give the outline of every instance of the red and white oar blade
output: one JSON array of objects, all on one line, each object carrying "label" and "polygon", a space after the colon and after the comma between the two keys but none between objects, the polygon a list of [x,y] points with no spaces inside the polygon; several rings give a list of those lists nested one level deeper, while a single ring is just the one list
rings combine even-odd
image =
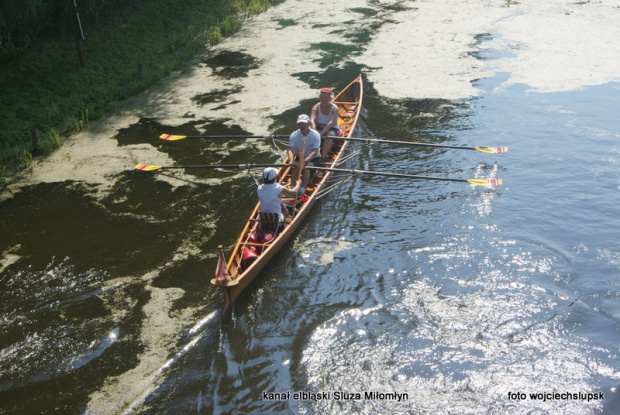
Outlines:
[{"label": "red and white oar blade", "polygon": [[495,154],[504,153],[508,151],[508,147],[475,147],[475,149],[482,152]]},{"label": "red and white oar blade", "polygon": [[498,186],[502,184],[502,180],[500,179],[468,179],[467,182],[475,185],[487,187],[491,187]]},{"label": "red and white oar blade", "polygon": [[171,141],[179,140],[187,138],[187,136],[181,135],[162,134],[161,134],[159,138],[164,140]]},{"label": "red and white oar blade", "polygon": [[151,165],[143,164],[139,164],[134,167],[134,168],[138,170],[145,171],[151,171],[158,170],[162,168],[162,166]]}]

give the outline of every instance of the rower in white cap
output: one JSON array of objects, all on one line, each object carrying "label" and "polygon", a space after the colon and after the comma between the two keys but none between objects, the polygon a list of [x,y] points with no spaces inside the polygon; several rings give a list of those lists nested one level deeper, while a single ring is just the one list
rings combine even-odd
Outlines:
[{"label": "rower in white cap", "polygon": [[[317,131],[311,128],[310,119],[308,115],[303,114],[298,116],[297,123],[299,129],[293,132],[290,136],[289,141],[288,160],[292,165],[293,169],[291,177],[298,177],[299,159],[303,153],[303,163],[304,167],[310,163],[315,166],[320,166],[322,159],[320,154],[321,136]],[[304,194],[305,190],[310,178],[310,171],[304,168],[302,171],[302,181],[301,188],[299,192],[300,195]]]},{"label": "rower in white cap", "polygon": [[296,197],[301,185],[301,180],[297,180],[295,188],[290,189],[276,182],[277,170],[272,167],[268,167],[263,172],[263,184],[258,187],[257,191],[260,204],[259,211],[265,213],[277,213],[281,223],[290,220],[290,215],[288,210],[284,205],[282,201],[282,197]]}]

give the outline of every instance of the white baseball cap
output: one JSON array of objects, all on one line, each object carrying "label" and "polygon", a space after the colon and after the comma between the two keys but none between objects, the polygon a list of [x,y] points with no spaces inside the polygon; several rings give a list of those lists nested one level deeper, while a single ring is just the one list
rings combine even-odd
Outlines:
[{"label": "white baseball cap", "polygon": [[310,123],[310,119],[308,115],[302,114],[301,116],[300,114],[297,120],[297,123]]},{"label": "white baseball cap", "polygon": [[275,179],[277,174],[277,170],[276,169],[272,167],[267,167],[269,168],[265,168],[263,172],[263,179],[269,181],[271,181]]}]

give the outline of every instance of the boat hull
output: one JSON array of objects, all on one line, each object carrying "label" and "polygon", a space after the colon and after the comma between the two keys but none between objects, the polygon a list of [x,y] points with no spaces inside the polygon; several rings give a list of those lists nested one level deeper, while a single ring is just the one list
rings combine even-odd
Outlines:
[{"label": "boat hull", "polygon": [[[228,271],[233,281],[219,281],[215,278],[211,280],[212,284],[221,287],[224,293],[224,310],[229,307],[255,278],[265,266],[290,238],[307,216],[318,199],[317,195],[325,188],[332,172],[322,172],[316,174],[307,187],[306,193],[309,198],[299,208],[292,221],[268,244],[264,245],[261,252],[251,265],[244,268],[242,258],[242,251],[245,247],[252,246],[248,241],[250,233],[256,229],[259,217],[258,213],[259,205],[257,204],[245,225],[227,263]],[[338,94],[334,100],[339,109],[339,123],[345,137],[351,136],[356,128],[362,105],[363,91],[362,79],[360,75]],[[346,149],[348,142],[336,139],[329,159],[324,163],[324,167],[333,167],[337,166]],[[284,180],[291,181],[289,167],[281,167],[278,173],[277,180]],[[286,165],[289,160],[285,160]]]}]

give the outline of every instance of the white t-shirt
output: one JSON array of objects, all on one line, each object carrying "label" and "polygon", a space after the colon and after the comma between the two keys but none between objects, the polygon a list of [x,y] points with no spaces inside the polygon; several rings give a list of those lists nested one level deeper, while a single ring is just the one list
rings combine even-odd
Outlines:
[{"label": "white t-shirt", "polygon": [[[320,149],[321,141],[321,135],[315,130],[311,129],[307,136],[305,148],[304,157],[307,157],[312,151]],[[299,156],[303,145],[303,141],[304,137],[300,130],[298,129],[290,135],[289,142],[289,147],[295,148],[295,154]],[[318,158],[319,153],[317,153]]]},{"label": "white t-shirt", "polygon": [[280,221],[284,221],[281,205],[281,193],[284,188],[285,187],[277,183],[271,183],[269,184],[263,184],[258,187],[257,192],[260,204],[259,211],[266,213],[279,213]]}]

